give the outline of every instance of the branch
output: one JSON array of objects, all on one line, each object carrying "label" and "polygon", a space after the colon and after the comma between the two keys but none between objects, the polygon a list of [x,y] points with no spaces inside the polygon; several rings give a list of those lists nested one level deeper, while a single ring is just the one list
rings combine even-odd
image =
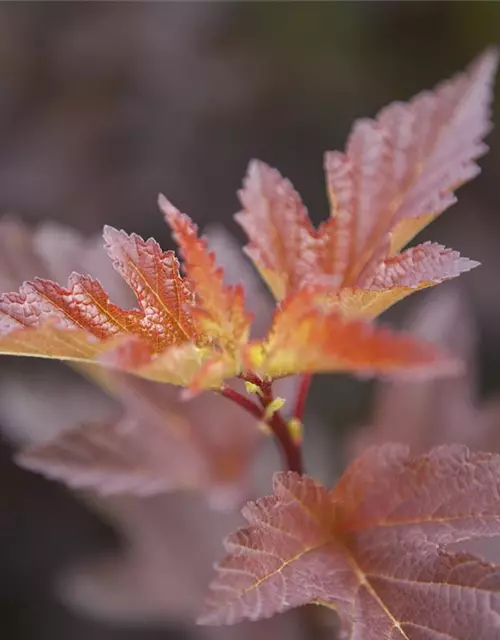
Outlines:
[{"label": "branch", "polygon": [[287,471],[288,470],[303,474],[302,455],[300,443],[295,442],[290,432],[288,424],[278,411],[274,412],[268,419],[266,416],[266,410],[274,400],[271,383],[253,376],[248,380],[259,387],[261,393],[257,394],[262,407],[261,409],[251,400],[239,392],[229,387],[223,387],[218,393],[231,400],[247,411],[259,421],[264,422],[268,425],[279,444],[285,463]]},{"label": "branch", "polygon": [[219,392],[220,394],[236,403],[252,415],[258,420],[261,421],[263,418],[264,411],[261,409],[253,402],[242,394],[235,390],[229,387],[223,387]]},{"label": "branch", "polygon": [[[300,444],[294,441],[287,422],[281,415],[278,410],[272,416],[268,423],[274,435],[279,442],[286,465],[287,470],[296,472],[302,475],[303,473],[302,452]],[[259,397],[264,410],[274,401],[272,387],[272,383],[267,381],[262,381],[260,385],[262,393]]]},{"label": "branch", "polygon": [[278,411],[273,416],[269,424],[273,432],[281,447],[284,458],[285,458],[287,469],[298,473],[302,475],[303,471],[302,455],[301,446],[294,441],[292,437],[287,423],[280,414]]}]

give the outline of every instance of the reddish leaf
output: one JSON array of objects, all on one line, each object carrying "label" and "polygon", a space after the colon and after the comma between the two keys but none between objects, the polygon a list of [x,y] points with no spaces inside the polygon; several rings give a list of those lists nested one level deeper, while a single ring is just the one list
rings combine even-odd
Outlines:
[{"label": "reddish leaf", "polygon": [[200,333],[210,336],[225,347],[231,349],[245,343],[248,338],[252,316],[245,311],[244,295],[242,285],[228,285],[223,283],[223,269],[215,265],[215,254],[208,250],[206,242],[197,236],[197,227],[187,216],[180,213],[164,196],[160,196],[159,204],[181,250],[185,263],[186,271],[204,308],[197,310],[196,317],[199,324]]},{"label": "reddish leaf", "polygon": [[[244,208],[236,217],[249,236],[247,252],[279,301],[292,291],[311,282],[325,284],[341,293],[343,289],[371,289],[370,283],[380,275],[381,265],[387,257],[396,253],[421,229],[456,200],[452,191],[479,172],[475,160],[487,150],[481,140],[490,130],[489,113],[492,80],[497,64],[497,53],[490,49],[463,74],[438,87],[433,93],[423,92],[406,104],[397,102],[382,110],[375,120],[364,119],[356,123],[350,136],[345,153],[331,152],[326,155],[325,164],[332,217],[314,231],[299,197],[288,182],[275,171],[263,164],[252,163],[240,197]],[[378,286],[379,294],[370,294],[373,300],[383,294],[385,303],[370,302],[371,311],[379,312],[411,292],[403,289],[388,294],[390,278],[385,288]],[[427,287],[475,265],[463,262],[450,269],[420,270],[421,277],[434,275],[425,281]],[[421,281],[416,275],[406,279],[412,287],[420,286]],[[365,315],[348,304],[344,310],[353,315]]]},{"label": "reddish leaf", "polygon": [[307,244],[314,232],[308,213],[299,196],[289,181],[282,177],[278,171],[255,159],[250,163],[243,187],[239,194],[244,209],[234,217],[246,232],[251,242],[245,247],[245,251],[255,264],[277,300],[281,300],[291,291],[296,290],[309,275],[316,264],[307,251]]},{"label": "reddish leaf", "polygon": [[135,293],[143,315],[141,322],[145,336],[154,344],[154,351],[160,351],[171,344],[178,344],[194,338],[194,330],[190,312],[194,305],[194,295],[180,276],[178,260],[172,251],[163,252],[157,243],[152,239],[145,241],[135,234],[129,235],[106,225],[104,232],[106,247],[116,269]]},{"label": "reddish leaf", "polygon": [[0,295],[0,333],[21,327],[37,327],[45,320],[54,320],[59,328],[66,328],[86,331],[97,338],[104,339],[115,336],[119,333],[139,331],[139,316],[137,312],[123,310],[109,302],[109,298],[98,282],[87,276],[72,274],[69,279],[67,290],[48,280],[38,278],[24,284],[17,293]]},{"label": "reddish leaf", "polygon": [[92,489],[102,495],[118,494],[151,495],[173,490],[197,488],[196,466],[198,462],[194,451],[189,447],[179,447],[172,436],[174,416],[164,416],[163,430],[147,421],[129,417],[114,423],[88,424],[66,432],[46,443],[32,446],[24,450],[17,458],[18,463],[25,468],[42,473],[50,478],[63,481],[70,487],[78,489]]},{"label": "reddish leaf", "polygon": [[373,275],[364,283],[365,287],[371,290],[384,290],[396,287],[423,288],[457,276],[479,265],[479,263],[460,256],[458,252],[446,248],[438,244],[427,242],[415,247],[411,248],[396,256],[388,258],[381,263]]},{"label": "reddish leaf", "polygon": [[[135,234],[129,235],[106,226],[105,233],[106,245],[115,266],[136,294],[140,309],[123,309],[111,303],[99,283],[88,276],[72,275],[66,289],[48,280],[36,279],[23,285],[19,292],[0,296],[0,353],[53,358],[82,362],[96,363],[101,354],[107,354],[100,361],[116,368],[130,370],[149,364],[155,351],[163,352],[154,365],[144,367],[143,377],[179,384],[188,384],[206,353],[195,345],[197,340],[190,311],[194,304],[193,294],[180,276],[178,262],[173,252],[163,252],[153,239],[145,241]],[[134,358],[142,351],[140,361],[131,357],[131,343],[135,345]],[[110,342],[111,337],[119,340]]]},{"label": "reddish leaf", "polygon": [[275,494],[248,505],[243,513],[250,526],[230,536],[225,544],[229,554],[218,566],[218,572],[200,622],[211,624],[230,624],[246,618],[256,620],[310,602],[336,608],[351,637],[366,640],[385,638],[411,640],[452,638],[462,640],[500,637],[500,568],[484,563],[471,555],[447,553],[444,546],[457,541],[500,534],[499,478],[500,456],[470,453],[463,446],[441,447],[424,456],[412,459],[404,446],[386,446],[369,450],[349,468],[331,493],[309,478],[290,473],[275,475]]},{"label": "reddish leaf", "polygon": [[441,85],[433,93],[423,92],[406,104],[397,102],[383,109],[374,120],[361,120],[356,123],[348,140],[346,154],[335,152],[326,155],[328,187],[332,203],[333,217],[320,231],[325,241],[319,259],[324,270],[340,280],[344,286],[355,286],[362,275],[373,271],[389,248],[389,234],[398,222],[410,218],[420,218],[416,227],[405,227],[405,236],[398,235],[397,244],[393,237],[392,250],[399,250],[427,223],[456,201],[452,191],[478,174],[475,160],[486,152],[486,146],[480,141],[490,131],[489,112],[492,80],[497,64],[497,53],[490,50],[472,64],[468,71]]},{"label": "reddish leaf", "polygon": [[[497,56],[488,51],[469,71],[430,94],[421,94],[407,105],[395,104],[382,111],[376,121],[358,121],[350,138],[346,154],[328,154],[327,169],[334,216],[315,231],[299,198],[287,181],[265,165],[253,163],[241,198],[247,209],[238,217],[251,236],[250,252],[277,297],[284,299],[283,309],[277,313],[273,331],[267,340],[248,344],[252,316],[246,311],[242,285],[227,285],[205,241],[198,238],[196,225],[161,196],[160,205],[182,252],[193,289],[180,277],[178,262],[172,252],[162,252],[156,242],[106,227],[105,238],[114,266],[135,293],[140,309],[124,309],[112,304],[98,282],[75,274],[66,289],[43,279],[25,284],[19,293],[0,296],[0,353],[59,358],[93,363],[97,360],[150,379],[188,386],[195,390],[220,387],[224,379],[244,373],[249,366],[261,375],[272,377],[304,372],[347,370],[365,373],[440,368],[439,354],[409,341],[341,321],[336,314],[372,318],[412,291],[455,276],[476,265],[437,245],[426,245],[397,256],[387,256],[403,238],[395,225],[415,217],[437,215],[453,200],[452,189],[476,172],[475,160],[485,148],[479,140],[488,130],[487,114],[491,80]],[[293,296],[311,282],[322,290],[300,299],[305,309],[300,309]],[[87,333],[100,342],[90,349]],[[427,119],[423,135],[418,125],[425,115]],[[47,330],[43,322],[53,319],[57,323]],[[118,346],[105,342],[119,336]]]}]

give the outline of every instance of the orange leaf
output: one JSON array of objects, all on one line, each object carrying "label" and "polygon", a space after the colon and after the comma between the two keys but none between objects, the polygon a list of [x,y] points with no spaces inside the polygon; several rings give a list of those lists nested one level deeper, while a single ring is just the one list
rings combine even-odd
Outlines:
[{"label": "orange leaf", "polygon": [[101,364],[136,375],[143,378],[159,382],[164,382],[181,386],[189,386],[197,379],[204,364],[214,356],[209,347],[199,347],[192,342],[187,342],[180,345],[174,345],[157,354],[151,353],[147,343],[135,337],[131,337],[120,340],[109,346],[107,350],[103,352],[99,359]]},{"label": "orange leaf", "polygon": [[0,354],[34,357],[67,360],[76,362],[95,363],[99,355],[109,348],[109,341],[98,341],[92,334],[77,329],[59,328],[52,322],[46,322],[38,327],[13,330],[5,335],[0,335]]},{"label": "orange leaf", "polygon": [[500,468],[500,457],[492,454],[471,454],[464,446],[439,447],[425,456],[412,458],[405,447],[388,445],[370,449],[348,469],[332,492],[308,478],[289,472],[274,475],[274,495],[249,504],[242,513],[250,526],[230,536],[225,543],[228,556],[221,562],[200,622],[208,624],[230,624],[246,619],[256,620],[311,602],[335,608],[350,638],[410,640],[418,638],[468,640],[497,637],[500,602],[500,569],[470,555],[446,553],[442,546],[463,540],[500,534],[500,511],[498,499]]},{"label": "orange leaf", "polygon": [[106,226],[104,233],[107,248],[115,267],[136,294],[140,309],[126,310],[112,304],[99,283],[88,276],[72,274],[69,279],[68,288],[64,288],[48,280],[36,279],[23,285],[18,292],[0,295],[0,353],[61,359],[82,363],[102,364],[131,372],[145,378],[187,386],[211,351],[198,346],[192,318],[195,297],[180,276],[178,262],[173,252],[162,252],[158,244],[152,239],[145,241],[135,234],[129,235]]},{"label": "orange leaf", "polygon": [[[174,252],[163,252],[155,241],[105,227],[106,245],[115,267],[136,294],[139,308],[128,310],[113,305],[99,283],[88,277],[72,275],[67,290],[45,279],[24,284],[19,293],[0,295],[0,353],[61,358],[94,363],[96,355],[107,352],[102,362],[151,379],[191,386],[192,391],[219,387],[225,378],[240,375],[248,367],[269,378],[304,372],[348,370],[361,372],[450,371],[450,361],[433,349],[356,322],[348,324],[340,315],[371,318],[412,291],[455,276],[476,265],[439,245],[426,244],[398,255],[391,254],[432,215],[437,215],[453,201],[453,189],[476,173],[475,159],[486,149],[480,140],[489,130],[488,111],[491,81],[497,58],[490,50],[467,72],[429,93],[420,94],[406,105],[395,103],[381,112],[376,121],[359,120],[351,134],[345,154],[327,154],[326,166],[333,212],[331,219],[315,231],[297,193],[276,171],[254,161],[241,196],[245,209],[237,218],[250,235],[249,252],[277,297],[284,297],[268,339],[248,344],[251,316],[246,311],[242,285],[224,285],[222,272],[191,220],[161,196],[159,203],[181,249],[193,291],[181,277]],[[85,332],[103,342],[90,352]],[[301,290],[312,285],[316,290],[300,297]],[[49,329],[41,326],[46,319],[56,322]],[[107,344],[108,339],[120,337],[120,343]],[[30,329],[22,337],[17,327]]]},{"label": "orange leaf", "polygon": [[458,363],[433,346],[418,342],[408,336],[395,334],[390,331],[356,320],[348,320],[336,311],[323,311],[316,298],[318,292],[313,289],[303,289],[296,294],[287,298],[276,313],[269,337],[265,340],[250,343],[245,349],[245,363],[249,369],[271,379],[296,374],[317,372],[348,371],[365,374],[434,375],[456,373]]},{"label": "orange leaf", "polygon": [[198,237],[197,227],[188,216],[180,213],[164,196],[160,196],[159,204],[181,250],[186,271],[202,304],[202,308],[195,311],[200,333],[210,336],[226,348],[231,349],[246,342],[248,338],[252,316],[245,311],[245,306],[243,288],[239,285],[224,285],[223,280],[223,269],[215,265],[215,254],[208,251],[206,242]]}]

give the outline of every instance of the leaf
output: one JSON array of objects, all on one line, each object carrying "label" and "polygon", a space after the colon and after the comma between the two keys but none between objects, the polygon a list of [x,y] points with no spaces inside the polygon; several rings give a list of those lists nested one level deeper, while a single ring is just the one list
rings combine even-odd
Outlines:
[{"label": "leaf", "polygon": [[[277,312],[272,334],[266,339],[248,343],[252,318],[246,309],[242,284],[226,284],[206,241],[198,237],[196,225],[160,195],[159,203],[183,255],[189,283],[181,278],[174,252],[163,252],[155,241],[105,227],[106,245],[115,267],[135,293],[139,309],[124,309],[112,304],[99,283],[86,276],[73,275],[66,289],[44,279],[25,284],[19,293],[0,297],[0,353],[62,358],[94,364],[98,354],[100,362],[154,380],[190,386],[192,392],[220,387],[225,379],[244,374],[249,366],[266,377],[346,369],[362,373],[441,368],[443,357],[428,348],[384,333],[372,334],[356,321],[350,327],[336,315],[371,319],[411,292],[456,276],[478,264],[438,245],[428,244],[392,255],[430,216],[436,216],[454,200],[453,189],[477,173],[476,159],[486,149],[480,139],[489,131],[488,108],[497,55],[489,50],[466,72],[430,93],[422,93],[406,105],[396,103],[381,111],[376,120],[360,120],[354,127],[345,154],[329,153],[325,161],[333,216],[315,231],[297,193],[276,171],[254,161],[240,197],[245,208],[237,217],[250,236],[249,253],[285,309]],[[120,336],[120,344],[99,344],[91,354],[84,335],[65,338],[64,329],[87,332],[102,342]],[[307,300],[302,312],[292,297],[307,287],[316,287],[315,302]],[[48,319],[55,320],[50,336],[42,324]],[[17,326],[33,329],[21,337]],[[406,223],[415,217],[415,226]]]},{"label": "leaf", "polygon": [[86,424],[65,432],[47,442],[42,442],[26,448],[17,456],[18,463],[24,467],[64,482],[72,488],[92,490],[103,496],[114,494],[151,495],[179,489],[195,489],[204,493],[212,505],[225,509],[241,500],[241,493],[247,490],[247,474],[261,435],[255,427],[254,419],[237,406],[217,396],[201,398],[188,403],[181,402],[177,391],[172,388],[133,379],[119,377],[115,380],[116,396],[121,401],[126,412],[115,422]]},{"label": "leaf", "polygon": [[22,285],[18,293],[0,295],[0,332],[4,332],[21,327],[39,327],[42,321],[53,319],[61,329],[66,328],[85,331],[99,339],[107,339],[123,332],[139,331],[139,317],[136,312],[123,310],[109,302],[109,298],[98,282],[87,276],[72,274],[69,279],[67,290],[48,280],[37,278]]},{"label": "leaf", "polygon": [[[370,283],[380,275],[380,269],[418,232],[455,201],[454,190],[479,172],[475,160],[487,151],[482,139],[490,130],[489,113],[492,79],[497,65],[497,52],[488,49],[466,72],[439,86],[433,93],[423,92],[407,103],[396,102],[383,109],[374,120],[365,119],[355,122],[345,153],[330,152],[325,155],[325,167],[332,217],[314,230],[298,195],[284,178],[262,163],[252,163],[240,197],[244,210],[235,216],[251,240],[246,250],[278,300],[301,287],[310,284],[326,284],[340,293],[345,289],[371,289]],[[402,290],[395,295],[390,294],[380,286],[370,306],[377,313],[410,292]],[[456,268],[428,280],[427,287],[446,277],[455,277],[464,265],[457,262]],[[365,314],[349,306],[345,308],[355,316]],[[384,296],[384,304],[375,301],[379,296]]]},{"label": "leaf", "polygon": [[[396,102],[382,110],[374,120],[361,120],[356,123],[348,140],[346,154],[332,152],[326,156],[326,169],[333,216],[322,230],[326,241],[320,261],[326,272],[342,279],[343,286],[354,286],[360,277],[373,270],[388,246],[389,234],[401,220],[420,218],[416,228],[406,227],[405,236],[400,236],[397,245],[393,242],[392,250],[400,250],[422,226],[422,216],[437,216],[456,201],[452,191],[478,174],[478,168],[475,162],[488,148],[480,141],[490,131],[489,112],[492,80],[497,64],[497,52],[489,50],[463,74],[439,86],[433,93],[423,92],[407,103]],[[338,260],[339,253],[346,254],[346,261]]]},{"label": "leaf", "polygon": [[54,319],[59,327],[84,331],[102,340],[121,334],[136,334],[148,341],[154,351],[159,351],[172,344],[179,344],[194,337],[192,323],[187,311],[187,305],[193,304],[193,296],[180,276],[178,263],[173,252],[162,253],[156,242],[151,239],[146,242],[134,234],[130,236],[106,226],[104,233],[108,251],[117,269],[135,292],[141,309],[124,310],[112,304],[99,283],[88,276],[71,274],[66,289],[48,280],[36,279],[23,285],[19,292],[0,296],[0,332],[4,334],[19,327],[40,327],[43,321]]},{"label": "leaf", "polygon": [[[88,424],[64,433],[54,440],[28,448],[17,457],[17,462],[23,467],[41,473],[52,479],[63,481],[72,488],[97,490],[102,495],[118,494],[151,495],[181,488],[194,488],[196,484],[190,473],[190,460],[184,451],[179,455],[179,451],[172,447],[169,437],[162,437],[161,431],[150,429],[148,423],[122,419],[116,423],[106,423]],[[163,464],[168,465],[166,474]]]},{"label": "leaf", "polygon": [[352,638],[410,640],[450,638],[460,640],[500,637],[500,568],[482,562],[472,555],[447,553],[446,545],[462,540],[500,534],[499,480],[500,455],[472,454],[463,446],[440,447],[423,456],[412,458],[404,446],[388,445],[370,449],[349,468],[331,492],[310,478],[291,473],[275,474],[274,495],[249,504],[242,513],[250,526],[230,536],[224,544],[229,555],[221,562],[200,622],[207,624],[231,624],[243,619],[257,620],[311,602],[335,608]]},{"label": "leaf", "polygon": [[238,194],[244,210],[235,215],[235,220],[242,226],[250,240],[250,244],[245,247],[245,252],[252,260],[277,300],[282,300],[289,292],[298,288],[315,266],[315,261],[311,261],[306,248],[308,241],[314,234],[314,229],[299,195],[288,180],[282,177],[278,171],[259,161],[253,160],[249,165],[243,188]]},{"label": "leaf", "polygon": [[[180,276],[178,262],[173,252],[162,252],[157,243],[151,239],[146,241],[134,234],[129,236],[124,232],[105,227],[106,247],[115,267],[136,294],[140,309],[126,310],[112,304],[99,283],[88,276],[71,274],[66,289],[48,280],[36,279],[23,285],[17,293],[0,295],[0,352],[6,354],[54,358],[83,363],[100,363],[129,370],[145,365],[143,377],[180,384],[188,384],[205,352],[196,346],[196,336],[190,311],[194,304],[193,294]],[[141,351],[140,362],[130,359],[132,342],[135,346],[133,353],[136,358]],[[154,352],[162,352],[156,364],[150,365]]]},{"label": "leaf", "polygon": [[135,293],[143,315],[141,319],[142,333],[154,346],[154,351],[159,352],[167,346],[184,342],[195,337],[191,313],[194,303],[194,296],[190,289],[180,276],[178,260],[172,251],[163,252],[157,243],[152,239],[145,241],[135,234],[130,235],[107,226],[104,229],[105,245],[116,269]]},{"label": "leaf", "polygon": [[323,311],[317,302],[315,290],[303,289],[283,303],[276,314],[269,336],[266,340],[250,343],[245,352],[245,361],[248,368],[271,379],[298,373],[337,371],[348,371],[366,374],[376,373],[381,374],[416,375],[430,373],[434,375],[455,373],[458,364],[433,347],[415,341],[407,336],[394,334],[386,329],[378,328],[365,322],[348,320],[336,311]]},{"label": "leaf", "polygon": [[90,334],[84,331],[60,328],[49,322],[38,328],[17,329],[0,338],[0,353],[8,355],[19,355],[44,358],[53,358],[77,362],[95,362],[99,355],[109,347],[106,342],[100,342]]},{"label": "leaf", "polygon": [[195,311],[200,333],[210,336],[225,348],[234,349],[247,341],[252,317],[245,309],[244,293],[241,285],[228,285],[223,283],[223,269],[215,265],[215,254],[208,251],[206,242],[198,237],[196,225],[185,215],[180,213],[164,196],[160,196],[159,205],[163,212],[166,220],[172,230],[174,238],[181,249],[185,269],[204,308]]},{"label": "leaf", "polygon": [[218,263],[224,267],[224,282],[229,285],[241,284],[244,288],[247,311],[254,315],[250,333],[251,337],[261,337],[266,334],[271,322],[274,306],[264,284],[256,273],[253,266],[243,253],[240,245],[232,235],[223,227],[217,224],[207,226],[205,230],[206,239],[208,248],[216,254]]},{"label": "leaf", "polygon": [[364,285],[371,290],[386,290],[396,287],[423,288],[457,276],[479,265],[479,263],[460,256],[458,252],[448,249],[441,245],[430,242],[426,242],[418,246],[411,248],[396,256],[386,259],[380,264],[375,272]]},{"label": "leaf", "polygon": [[328,278],[317,296],[319,302],[349,318],[360,318],[373,319],[394,304],[414,292],[455,277],[479,265],[477,262],[461,257],[457,252],[434,243],[427,242],[412,248],[396,256],[384,260],[366,283],[364,288],[343,288],[337,291],[327,290]]}]

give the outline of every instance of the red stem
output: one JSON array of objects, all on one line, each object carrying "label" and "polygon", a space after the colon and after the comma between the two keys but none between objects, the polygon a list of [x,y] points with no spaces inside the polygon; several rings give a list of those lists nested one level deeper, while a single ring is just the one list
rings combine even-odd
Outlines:
[{"label": "red stem", "polygon": [[[279,444],[288,470],[303,474],[302,455],[301,446],[293,440],[287,423],[277,410],[267,422]],[[252,382],[257,384],[257,380],[262,393],[258,395],[262,408],[260,408],[251,400],[239,392],[226,386],[220,390],[221,395],[231,400],[243,408],[260,421],[265,419],[265,410],[273,401],[273,396],[271,383],[253,377]]]},{"label": "red stem", "polygon": [[300,380],[296,404],[294,414],[295,418],[302,422],[308,394],[312,380],[312,376],[309,374],[302,375]]},{"label": "red stem", "polygon": [[[302,475],[303,473],[302,453],[301,446],[293,440],[287,423],[277,410],[272,416],[270,420],[269,425],[280,445],[286,464],[286,468],[290,471],[294,471]],[[262,382],[261,387],[262,393],[259,397],[264,410],[273,402],[273,397],[272,386],[270,382]]]},{"label": "red stem", "polygon": [[303,474],[303,467],[301,446],[292,439],[289,428],[286,422],[278,412],[276,412],[271,419],[270,426],[281,447],[282,453],[285,459],[287,468],[289,471],[293,471],[301,475]]},{"label": "red stem", "polygon": [[223,387],[220,391],[221,395],[231,400],[242,407],[252,415],[259,421],[263,419],[263,410],[259,408],[256,404],[242,394],[235,390],[231,388],[227,387]]}]

